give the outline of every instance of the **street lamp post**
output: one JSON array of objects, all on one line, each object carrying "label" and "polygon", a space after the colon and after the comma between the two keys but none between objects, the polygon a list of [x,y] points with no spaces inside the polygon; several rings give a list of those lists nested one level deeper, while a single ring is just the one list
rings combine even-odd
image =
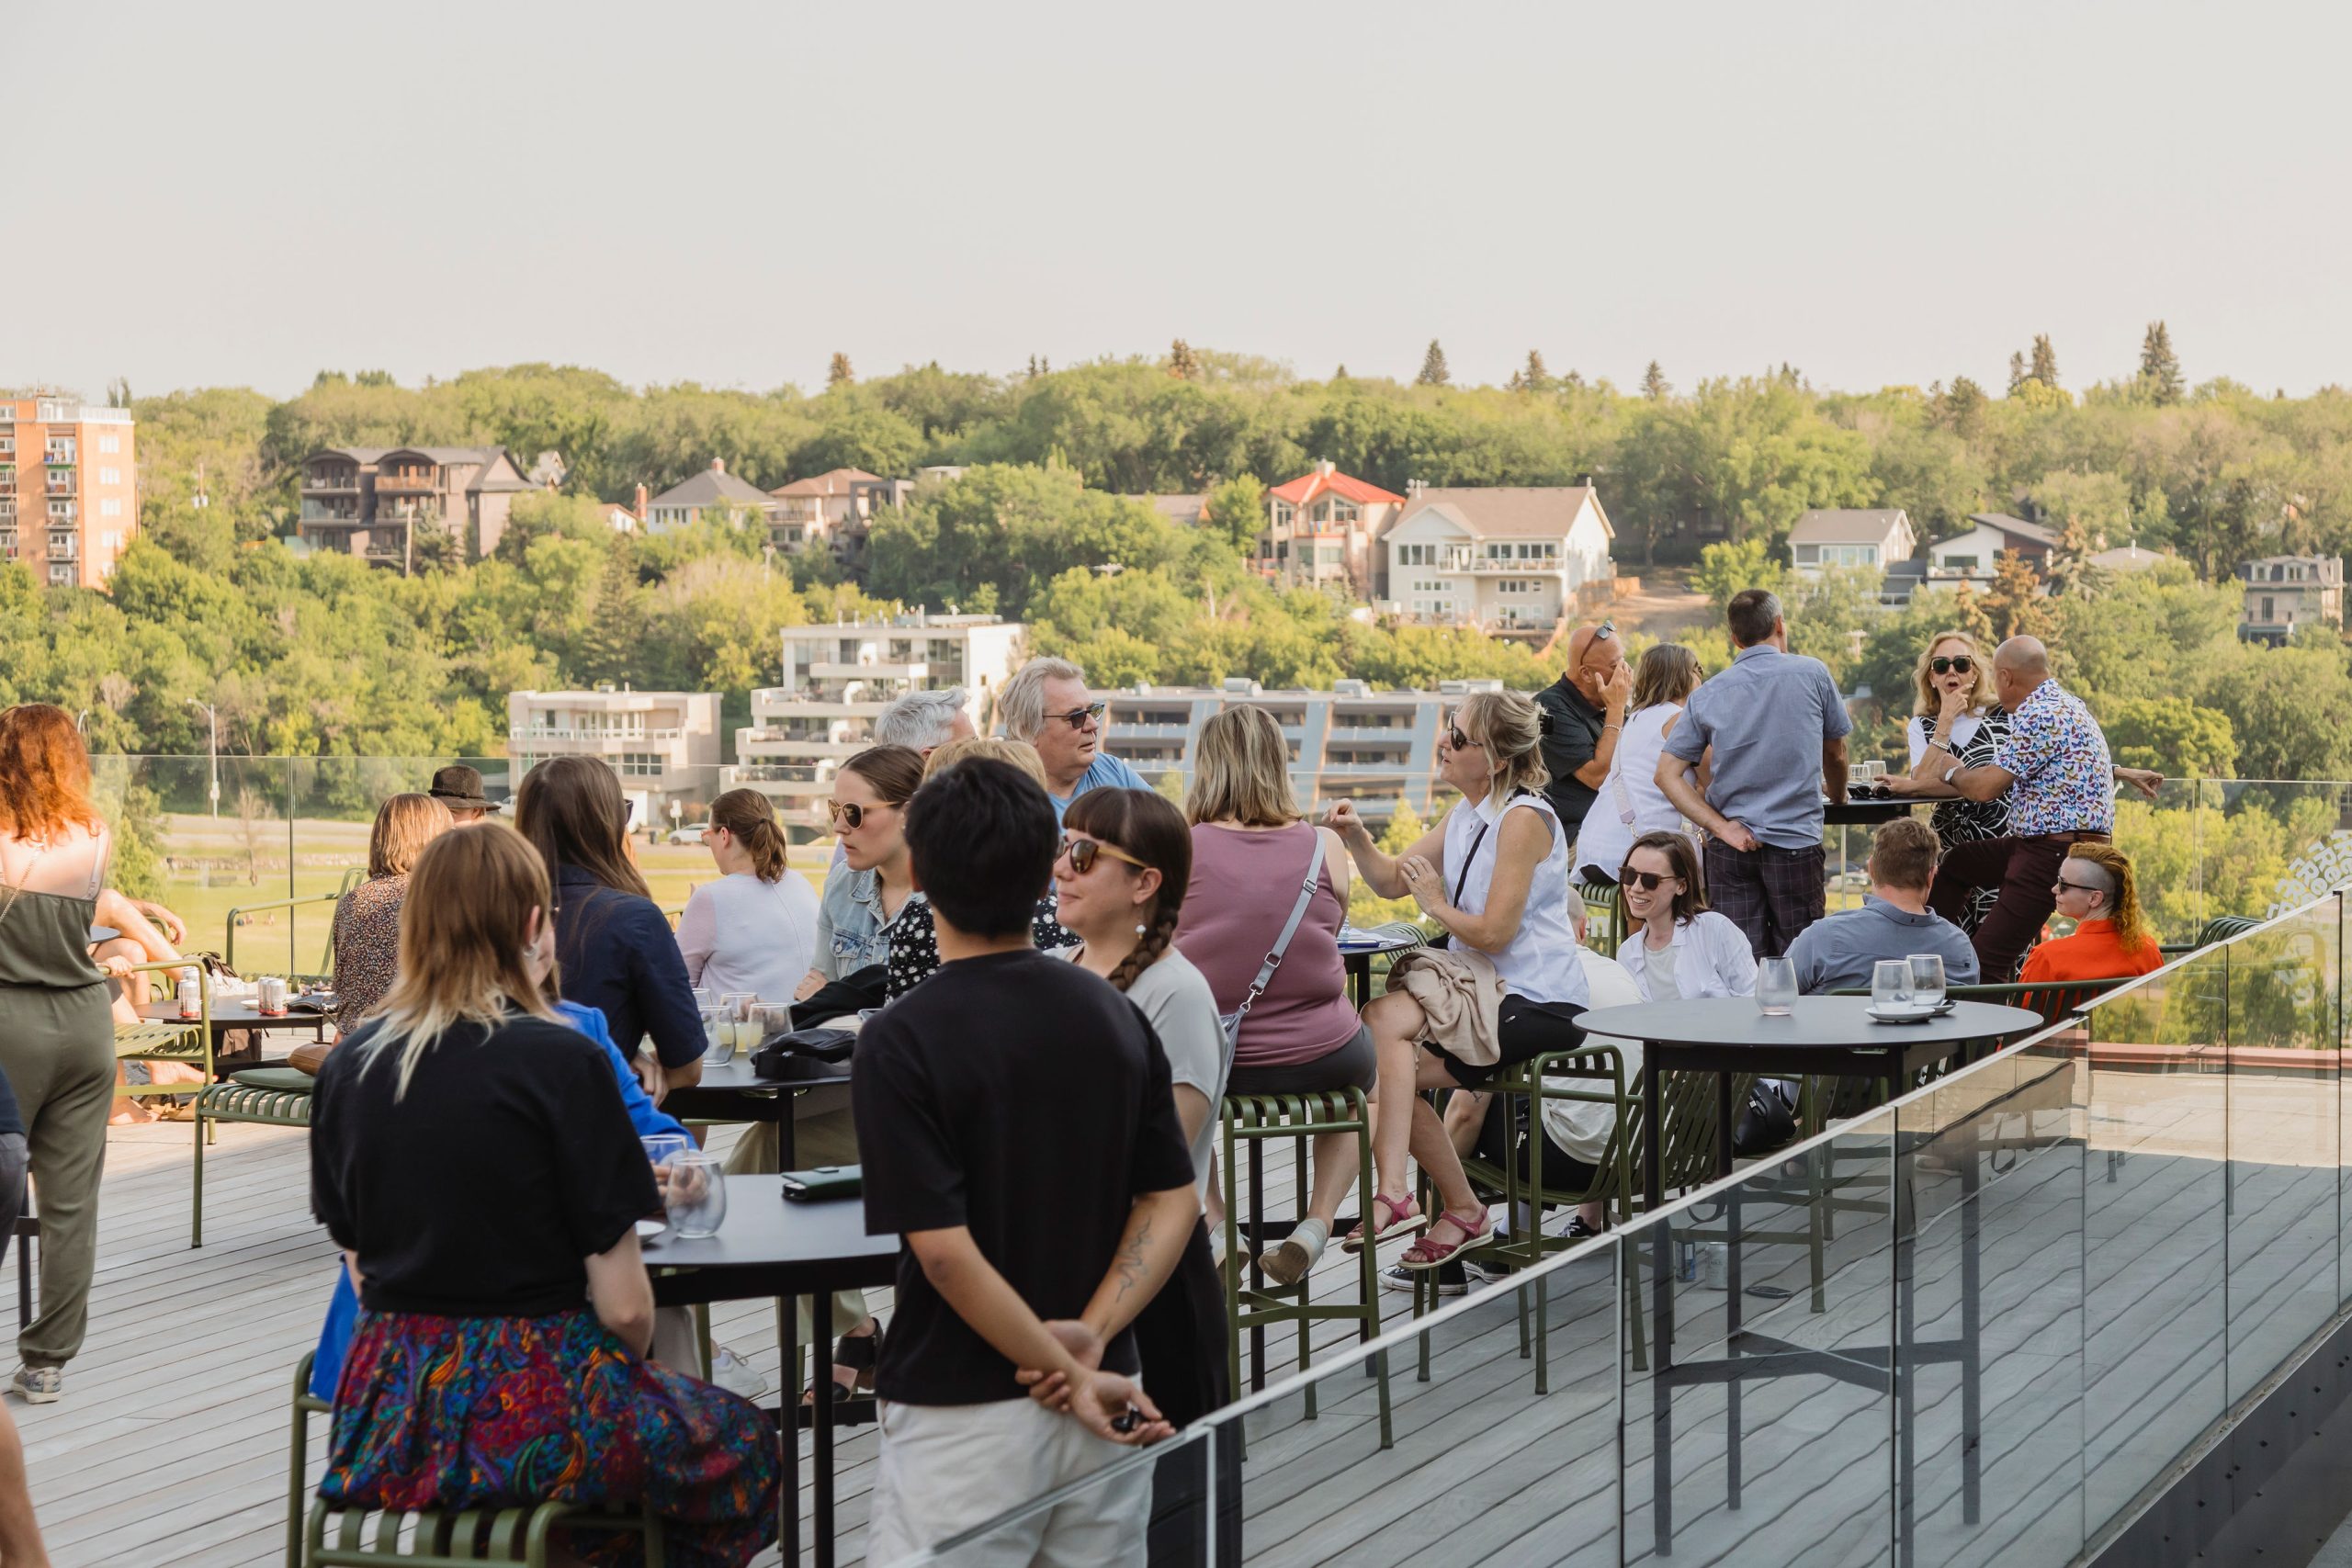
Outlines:
[{"label": "street lamp post", "polygon": [[220,795],[218,770],[218,739],[217,711],[213,705],[191,697],[184,700],[190,705],[200,709],[207,715],[209,731],[209,795],[212,818],[217,821]]}]

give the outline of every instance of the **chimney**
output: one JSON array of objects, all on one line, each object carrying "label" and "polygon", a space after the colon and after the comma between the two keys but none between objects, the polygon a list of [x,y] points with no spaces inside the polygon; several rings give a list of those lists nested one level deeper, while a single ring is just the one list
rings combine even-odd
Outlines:
[{"label": "chimney", "polygon": [[641,525],[646,519],[649,497],[647,485],[640,482],[636,485],[633,513]]},{"label": "chimney", "polygon": [[1327,459],[1317,461],[1315,471],[1319,475],[1328,477],[1333,474],[1336,470],[1334,462]]},{"label": "chimney", "polygon": [[1406,494],[1408,500],[1419,498],[1427,489],[1426,481],[1417,478],[1408,479]]},{"label": "chimney", "polygon": [[715,457],[710,462],[710,471],[717,474],[725,474],[725,468],[724,458]]}]

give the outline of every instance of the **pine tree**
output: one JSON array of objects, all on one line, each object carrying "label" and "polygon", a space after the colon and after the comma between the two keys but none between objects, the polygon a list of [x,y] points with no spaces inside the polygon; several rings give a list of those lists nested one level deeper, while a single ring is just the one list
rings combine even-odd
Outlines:
[{"label": "pine tree", "polygon": [[1450,383],[1450,375],[1445,355],[1439,341],[1433,338],[1429,344],[1422,366],[1416,378],[1416,384],[1429,386],[1444,386]]},{"label": "pine tree", "polygon": [[1201,367],[1196,354],[1185,340],[1178,338],[1172,342],[1168,368],[1170,375],[1178,379],[1197,380],[1201,373]]},{"label": "pine tree", "polygon": [[1331,379],[1337,382],[1344,382],[1351,378],[1346,366],[1342,363],[1338,365]]},{"label": "pine tree", "polygon": [[2006,391],[2008,396],[2017,396],[2028,377],[2025,355],[2020,352],[2013,352],[2008,361],[2008,378]]},{"label": "pine tree", "polygon": [[2046,387],[2055,390],[2059,386],[2059,370],[2050,338],[2047,334],[2036,334],[2033,340],[2029,376]]},{"label": "pine tree", "polygon": [[1642,381],[1642,390],[1645,398],[1652,401],[1663,401],[1670,393],[1671,389],[1664,377],[1659,363],[1654,359],[1647,364]]},{"label": "pine tree", "polygon": [[1524,368],[1515,374],[1512,384],[1514,389],[1532,393],[1542,393],[1551,390],[1555,384],[1548,372],[1540,351],[1530,349]]},{"label": "pine tree", "polygon": [[2186,387],[2180,366],[2172,345],[2165,322],[2161,320],[2149,323],[2143,341],[2138,381],[2143,396],[2158,407],[2180,403]]},{"label": "pine tree", "polygon": [[831,355],[827,382],[829,389],[854,383],[854,377],[850,358],[845,353],[836,352]]},{"label": "pine tree", "polygon": [[1996,636],[2002,639],[2022,635],[2046,638],[2052,634],[2052,620],[2041,593],[2041,582],[2031,565],[2014,551],[2003,551],[1996,558],[1996,580],[1984,597],[1984,608]]},{"label": "pine tree", "polygon": [[616,681],[629,678],[643,649],[646,630],[634,545],[617,538],[610,545],[604,569],[599,574],[593,610],[582,637],[582,663],[594,678]]}]

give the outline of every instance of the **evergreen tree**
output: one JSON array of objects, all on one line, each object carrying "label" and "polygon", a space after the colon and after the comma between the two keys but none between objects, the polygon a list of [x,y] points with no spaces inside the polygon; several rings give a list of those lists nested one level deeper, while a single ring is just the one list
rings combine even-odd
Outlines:
[{"label": "evergreen tree", "polygon": [[1510,389],[1536,393],[1542,393],[1552,389],[1555,384],[1548,372],[1540,351],[1531,349],[1523,368],[1515,372],[1509,385]]},{"label": "evergreen tree", "polygon": [[608,548],[596,585],[594,608],[581,640],[581,664],[592,679],[617,681],[631,679],[643,654],[647,626],[640,596],[635,547],[626,539],[616,538]]},{"label": "evergreen tree", "polygon": [[829,389],[854,383],[854,377],[850,358],[845,353],[836,352],[831,355],[827,382]]},{"label": "evergreen tree", "polygon": [[1965,441],[1973,441],[1983,433],[1987,400],[1982,389],[1970,377],[1955,377],[1948,391],[1939,390],[1936,393],[1934,415],[1937,423]]},{"label": "evergreen tree", "polygon": [[1996,580],[1984,597],[1984,609],[1998,639],[2026,635],[2046,639],[2052,634],[2052,622],[2041,592],[2041,582],[2031,565],[2014,551],[2004,551],[1996,558]]},{"label": "evergreen tree", "polygon": [[1416,378],[1416,385],[1442,386],[1449,384],[1450,377],[1446,357],[1439,341],[1433,338],[1430,343],[1420,369]]},{"label": "evergreen tree", "polygon": [[2008,378],[2006,391],[2007,396],[2017,396],[2028,376],[2025,356],[2021,352],[2013,352],[2008,361]]},{"label": "evergreen tree", "polygon": [[1177,338],[1172,342],[1168,368],[1170,375],[1178,379],[1197,380],[1201,373],[1201,367],[1197,355],[1184,339]]},{"label": "evergreen tree", "polygon": [[1560,389],[1566,390],[1582,389],[1586,384],[1579,371],[1572,368],[1557,382]]},{"label": "evergreen tree", "polygon": [[2047,388],[2056,389],[2059,386],[2059,370],[2050,338],[2047,334],[2036,334],[2033,340],[2029,376]]},{"label": "evergreen tree", "polygon": [[1652,401],[1663,401],[1670,393],[1671,389],[1664,377],[1659,363],[1654,358],[1647,366],[1642,380],[1642,390],[1645,398]]},{"label": "evergreen tree", "polygon": [[2180,402],[2186,387],[2178,360],[2173,350],[2166,323],[2160,320],[2149,324],[2143,341],[2138,383],[2143,396],[2155,406],[2172,406]]},{"label": "evergreen tree", "polygon": [[1336,367],[1332,378],[1335,381],[1343,382],[1351,379],[1345,364],[1341,363]]}]

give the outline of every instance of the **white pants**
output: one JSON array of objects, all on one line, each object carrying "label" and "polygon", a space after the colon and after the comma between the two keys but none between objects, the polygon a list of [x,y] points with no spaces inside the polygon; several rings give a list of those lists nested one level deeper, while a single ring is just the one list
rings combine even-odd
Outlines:
[{"label": "white pants", "polygon": [[[1023,1398],[966,1406],[924,1406],[885,1402],[879,1412],[881,1442],[865,1554],[875,1568],[890,1568],[1025,1501],[1086,1475],[1132,1451],[1092,1436],[1076,1420]],[[1149,1518],[1152,1465],[1144,1461],[1117,1478],[1054,1506],[1019,1518],[940,1560],[960,1568],[1012,1568],[1031,1564],[1090,1568],[1143,1562]]]}]

